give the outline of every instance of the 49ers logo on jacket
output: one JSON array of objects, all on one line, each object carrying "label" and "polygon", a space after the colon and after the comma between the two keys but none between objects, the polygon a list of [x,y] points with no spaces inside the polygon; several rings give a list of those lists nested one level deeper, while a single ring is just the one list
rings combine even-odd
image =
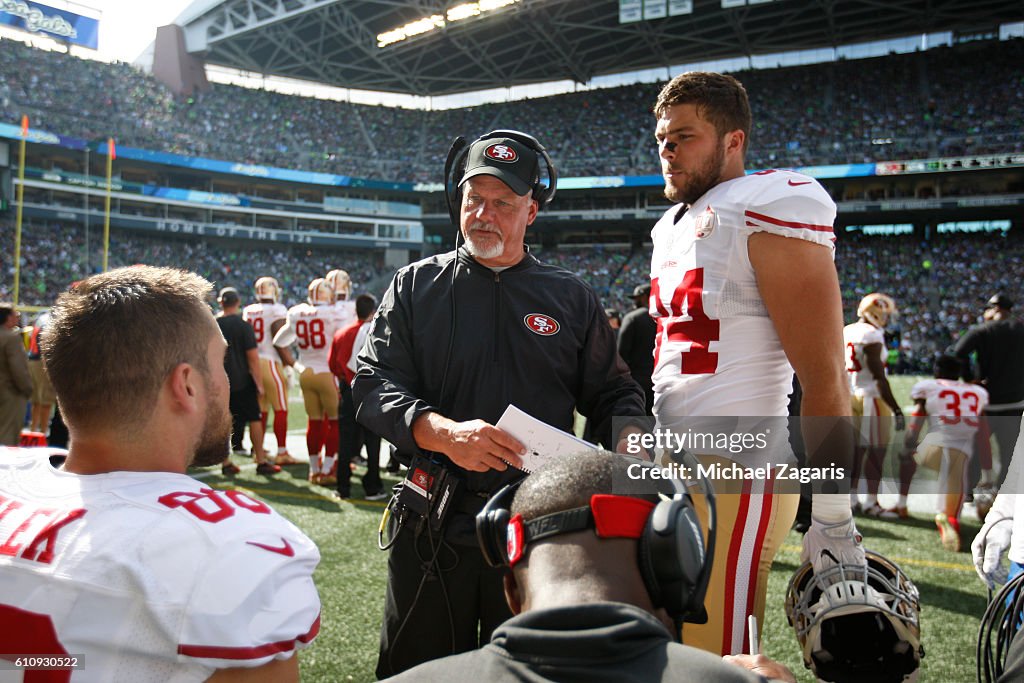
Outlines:
[{"label": "49ers logo on jacket", "polygon": [[560,324],[553,318],[548,315],[533,313],[525,316],[524,321],[525,325],[533,332],[542,336],[550,336],[556,334],[560,328]]},{"label": "49ers logo on jacket", "polygon": [[519,158],[516,152],[511,146],[504,144],[498,143],[487,147],[484,153],[487,157],[499,162],[508,163],[514,163]]}]

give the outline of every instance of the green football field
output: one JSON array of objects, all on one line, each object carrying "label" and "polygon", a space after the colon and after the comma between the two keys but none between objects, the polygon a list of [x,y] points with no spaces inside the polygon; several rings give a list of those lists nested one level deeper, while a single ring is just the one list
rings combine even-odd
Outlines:
[{"label": "green football field", "polygon": [[[322,559],[315,577],[323,603],[322,630],[314,645],[300,654],[303,681],[372,681],[383,601],[386,571],[386,553],[377,550],[377,531],[384,503],[337,501],[331,498],[330,490],[307,483],[305,466],[293,466],[273,478],[259,477],[250,467],[231,479],[223,478],[215,468],[206,480],[220,488],[238,488],[266,501],[307,533],[320,548]],[[913,580],[920,591],[923,642],[926,652],[919,681],[966,682],[975,680],[975,645],[978,626],[987,601],[986,590],[974,572],[968,547],[980,525],[968,512],[962,520],[963,551],[954,554],[942,550],[930,514],[918,513],[909,520],[895,522],[858,518],[858,525],[865,538],[865,547],[893,559]],[[786,621],[783,605],[787,583],[799,564],[800,535],[792,531],[776,559],[771,575],[765,621],[761,628],[764,653],[789,665],[801,682],[814,680],[802,663],[796,639]],[[909,388],[917,378],[894,377],[893,388],[902,405],[909,403]],[[291,408],[296,429],[305,425],[298,403]],[[355,478],[353,496],[363,494]]]}]

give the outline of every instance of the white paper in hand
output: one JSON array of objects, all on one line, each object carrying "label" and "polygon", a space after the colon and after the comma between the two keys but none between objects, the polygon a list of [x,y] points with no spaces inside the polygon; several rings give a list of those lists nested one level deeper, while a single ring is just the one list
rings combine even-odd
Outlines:
[{"label": "white paper in hand", "polygon": [[598,447],[573,435],[556,428],[531,416],[515,406],[510,404],[496,424],[498,428],[504,430],[523,444],[527,452],[522,458],[522,471],[532,472],[544,464],[558,458],[586,451],[597,451]]}]

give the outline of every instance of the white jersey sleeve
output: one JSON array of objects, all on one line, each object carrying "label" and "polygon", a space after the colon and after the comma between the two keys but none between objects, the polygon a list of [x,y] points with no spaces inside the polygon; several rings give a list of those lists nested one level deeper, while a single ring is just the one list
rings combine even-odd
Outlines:
[{"label": "white jersey sleeve", "polygon": [[859,321],[846,326],[843,331],[845,351],[845,365],[850,384],[851,392],[858,395],[874,397],[880,396],[877,382],[870,370],[867,347],[877,344],[881,345],[878,358],[884,367],[885,361],[885,342],[884,331],[866,322]]},{"label": "white jersey sleeve", "polygon": [[836,206],[827,192],[815,179],[793,171],[783,170],[766,170],[747,177],[762,179],[755,186],[752,182],[746,189],[751,194],[745,200],[743,229],[748,232],[766,232],[790,238],[802,239],[834,249],[835,238],[833,228],[836,215]]},{"label": "white jersey sleeve", "polygon": [[300,313],[298,312],[309,305],[303,303],[292,307],[286,311],[286,321],[273,338],[272,342],[275,347],[286,348],[291,346],[297,342],[295,323],[299,319]]}]

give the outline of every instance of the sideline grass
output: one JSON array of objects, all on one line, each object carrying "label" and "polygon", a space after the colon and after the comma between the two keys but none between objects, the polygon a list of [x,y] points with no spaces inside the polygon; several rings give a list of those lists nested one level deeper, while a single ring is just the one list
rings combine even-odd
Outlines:
[{"label": "sideline grass", "polygon": [[[338,502],[330,497],[330,490],[308,484],[303,467],[293,467],[269,480],[248,470],[230,480],[214,474],[205,480],[219,488],[238,488],[266,500],[308,534],[320,548],[322,560],[315,577],[323,603],[322,631],[314,646],[300,654],[304,681],[331,683],[338,681],[372,681],[383,601],[387,555],[376,548],[376,536],[383,505],[367,502]],[[972,519],[963,520],[964,551],[953,554],[940,548],[933,522],[922,516],[899,522],[857,518],[868,547],[899,563],[921,591],[923,640],[926,651],[920,681],[970,681],[974,679],[975,641],[979,620],[986,603],[985,589],[974,574],[967,545],[980,526]],[[800,536],[793,531],[787,538],[771,572],[765,622],[762,627],[764,652],[788,665],[802,682],[812,683],[813,679],[803,667],[794,633],[786,623],[783,606],[787,584],[799,561]]]},{"label": "sideline grass", "polygon": [[[267,501],[309,535],[320,548],[322,560],[315,577],[323,603],[322,631],[314,646],[300,654],[303,682],[373,681],[386,575],[386,553],[377,550],[376,536],[383,505],[366,502],[338,502],[330,497],[330,490],[307,483],[305,467],[297,465],[268,480],[248,470],[230,480],[214,473],[206,480],[218,488],[240,488]],[[926,652],[919,681],[967,682],[974,680],[976,633],[986,602],[985,588],[973,573],[968,546],[979,526],[975,519],[963,519],[964,550],[955,554],[942,550],[932,520],[923,514],[909,520],[894,522],[857,518],[867,547],[896,561],[916,584],[921,593],[923,642]],[[783,606],[789,579],[799,564],[800,535],[790,532],[771,572],[762,641],[765,653],[790,667],[802,683],[812,683],[813,678],[804,667],[794,634],[786,622]],[[902,406],[909,403],[909,389],[919,377],[893,377],[891,384]],[[305,417],[300,399],[292,401],[289,422],[296,429],[304,428]],[[354,495],[362,495],[355,478]]]}]

